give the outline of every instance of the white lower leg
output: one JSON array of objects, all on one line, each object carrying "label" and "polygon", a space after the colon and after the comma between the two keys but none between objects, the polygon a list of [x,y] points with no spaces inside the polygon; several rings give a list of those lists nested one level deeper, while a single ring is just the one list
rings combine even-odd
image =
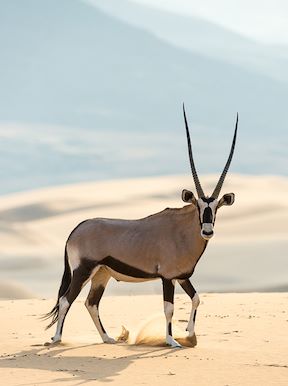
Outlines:
[{"label": "white lower leg", "polygon": [[175,340],[174,339],[172,335],[172,318],[174,310],[174,304],[166,301],[164,301],[164,311],[166,319],[166,344],[171,346],[172,347],[181,347],[181,345]]},{"label": "white lower leg", "polygon": [[187,327],[186,331],[187,330],[189,334],[189,336],[193,336],[195,332],[195,314],[198,307],[200,303],[200,299],[198,294],[196,292],[192,300],[192,307],[189,321]]},{"label": "white lower leg", "polygon": [[96,305],[90,306],[88,300],[85,303],[85,305],[90,314],[93,321],[104,343],[116,343],[116,341],[107,334],[102,325],[100,321],[99,315],[99,311]]},{"label": "white lower leg", "polygon": [[66,297],[62,297],[59,301],[59,313],[57,326],[55,335],[54,336],[52,339],[53,343],[61,341],[62,332],[62,328],[64,321],[66,315],[70,305]]}]

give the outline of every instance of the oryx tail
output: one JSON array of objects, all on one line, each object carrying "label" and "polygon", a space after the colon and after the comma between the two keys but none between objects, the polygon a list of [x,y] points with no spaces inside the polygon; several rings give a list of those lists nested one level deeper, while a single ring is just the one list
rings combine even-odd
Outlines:
[{"label": "oryx tail", "polygon": [[54,325],[58,320],[59,312],[59,302],[60,298],[64,296],[67,292],[70,286],[72,277],[71,272],[70,266],[68,261],[67,244],[67,242],[65,247],[64,264],[64,272],[62,278],[61,284],[58,293],[58,298],[56,304],[52,309],[50,312],[45,315],[44,314],[44,319],[48,319],[52,316],[52,320],[51,323],[45,328],[47,329]]}]

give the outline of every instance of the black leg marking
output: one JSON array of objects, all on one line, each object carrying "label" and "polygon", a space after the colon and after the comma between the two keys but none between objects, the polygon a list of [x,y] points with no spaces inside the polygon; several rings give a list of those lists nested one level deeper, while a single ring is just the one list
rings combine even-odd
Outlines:
[{"label": "black leg marking", "polygon": [[[99,304],[104,292],[105,288],[104,286],[100,285],[98,287],[92,288],[91,289],[89,294],[87,298],[88,304],[91,307],[96,306],[96,307],[99,313]],[[106,331],[102,323],[99,314],[98,316],[99,324],[101,329],[104,334],[106,333]]]},{"label": "black leg marking", "polygon": [[100,316],[99,317],[99,321],[101,329],[104,334],[106,334],[106,331],[101,321]]},{"label": "black leg marking", "polygon": [[172,335],[172,326],[171,322],[169,323],[168,324],[168,333],[171,337]]},{"label": "black leg marking", "polygon": [[181,347],[178,342],[173,339],[172,332],[172,320],[174,309],[174,293],[175,289],[174,284],[172,280],[162,279],[163,289],[164,310],[166,319],[166,344],[169,345],[173,347]]},{"label": "black leg marking", "polygon": [[93,267],[89,261],[83,260],[78,268],[73,271],[71,283],[69,288],[67,292],[59,301],[59,317],[55,337],[52,339],[55,341],[61,340],[61,336],[63,331],[64,322],[66,318],[68,312],[72,304],[79,294],[84,284],[89,278],[93,270],[96,266],[94,262]]},{"label": "black leg marking", "polygon": [[195,289],[188,278],[185,280],[179,280],[179,283],[184,290],[191,299],[192,303],[192,307],[191,312],[190,319],[187,327],[186,330],[189,331],[189,336],[193,336],[194,334],[195,321],[196,321],[197,308],[199,304],[199,297]]},{"label": "black leg marking", "polygon": [[162,281],[163,289],[163,295],[164,301],[169,302],[173,304],[174,304],[174,295],[175,287],[172,281],[173,280],[164,279],[163,277]]},{"label": "black leg marking", "polygon": [[86,259],[82,259],[79,267],[73,271],[72,281],[69,290],[66,295],[67,300],[70,304],[70,306],[79,294],[82,288],[84,283],[88,280],[94,268],[95,269],[97,265],[97,263],[96,262],[92,262]]},{"label": "black leg marking", "polygon": [[195,323],[197,312],[197,308],[194,313],[193,319],[194,325]]},{"label": "black leg marking", "polygon": [[194,288],[189,279],[188,279],[181,281],[179,279],[179,283],[183,289],[191,299],[192,300],[196,292],[195,288]]},{"label": "black leg marking", "polygon": [[99,304],[103,295],[106,286],[110,278],[110,274],[105,267],[100,267],[100,269],[96,272],[91,281],[91,288],[86,301],[85,304],[96,327],[103,341],[109,343],[115,343],[114,339],[110,338],[107,334],[105,329],[100,319],[99,312]]},{"label": "black leg marking", "polygon": [[60,335],[62,335],[64,323],[68,312],[71,306],[70,304],[66,312],[61,325],[60,330]]},{"label": "black leg marking", "polygon": [[91,306],[96,305],[97,309],[99,305],[99,304],[104,292],[105,288],[103,285],[99,285],[99,286],[95,288],[91,288],[91,295],[90,293],[87,299],[88,299],[88,304]]}]

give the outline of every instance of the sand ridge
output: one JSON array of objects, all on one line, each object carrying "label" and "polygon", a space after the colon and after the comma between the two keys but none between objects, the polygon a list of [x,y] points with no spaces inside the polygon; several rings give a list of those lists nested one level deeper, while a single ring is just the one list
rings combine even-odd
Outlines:
[{"label": "sand ridge", "polygon": [[[60,186],[2,196],[0,202],[0,231],[1,243],[0,266],[0,279],[8,282],[19,283],[25,291],[19,291],[19,297],[31,292],[37,296],[51,296],[57,292],[63,268],[63,252],[66,238],[74,227],[84,219],[96,217],[128,218],[140,218],[162,210],[167,207],[180,207],[184,205],[181,199],[181,192],[183,188],[195,190],[191,175],[184,176],[168,176],[81,183],[72,185]],[[221,194],[232,192],[236,194],[235,204],[231,207],[224,207],[219,210],[215,227],[215,236],[211,241],[195,272],[195,283],[203,291],[269,290],[287,289],[287,280],[286,273],[288,269],[287,251],[288,243],[288,202],[284,199],[288,194],[288,178],[273,176],[253,176],[230,174],[226,178]],[[132,288],[136,293],[146,292],[155,293],[159,288],[153,284],[130,287],[119,286],[112,282],[108,289],[109,293],[129,293]],[[207,194],[211,193],[219,177],[218,175],[205,175],[200,177],[204,190]],[[7,292],[3,290],[0,298]]]}]

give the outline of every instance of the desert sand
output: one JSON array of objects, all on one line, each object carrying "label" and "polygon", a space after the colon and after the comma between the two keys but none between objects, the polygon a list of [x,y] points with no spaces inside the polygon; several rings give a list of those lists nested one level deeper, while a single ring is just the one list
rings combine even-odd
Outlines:
[{"label": "desert sand", "polygon": [[[196,328],[198,346],[179,349],[168,348],[163,345],[165,324],[162,312],[162,299],[160,295],[120,296],[104,296],[101,306],[102,319],[106,328],[112,336],[116,337],[121,331],[122,324],[130,331],[131,339],[130,343],[119,343],[115,345],[102,344],[88,313],[83,304],[83,299],[76,300],[66,320],[62,344],[52,347],[47,347],[42,344],[50,339],[55,329],[44,331],[45,323],[37,318],[49,310],[54,303],[52,300],[8,300],[0,302],[1,312],[1,342],[0,377],[2,385],[96,385],[100,384],[131,385],[180,385],[215,386],[272,385],[283,386],[288,384],[288,362],[287,358],[288,336],[288,293],[261,294],[251,293],[249,294],[202,294]],[[174,328],[176,337],[185,337],[185,329],[190,310],[190,302],[186,295],[177,295],[175,301]],[[134,345],[138,333],[138,340],[146,340],[146,344]]]}]

